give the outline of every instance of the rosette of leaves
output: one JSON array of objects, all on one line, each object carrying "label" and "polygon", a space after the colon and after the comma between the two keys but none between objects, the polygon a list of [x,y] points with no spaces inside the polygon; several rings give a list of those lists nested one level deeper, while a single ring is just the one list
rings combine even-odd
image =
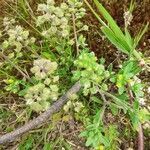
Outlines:
[{"label": "rosette of leaves", "polygon": [[74,64],[76,68],[76,71],[73,71],[73,80],[80,80],[81,84],[83,84],[84,88],[83,92],[85,96],[89,94],[89,93],[94,94],[95,94],[99,91],[98,90],[99,85],[103,90],[107,90],[107,86],[103,81],[109,77],[109,71],[106,71],[104,65],[97,63],[97,59],[94,53],[92,52],[88,53],[88,52],[83,51],[80,55],[76,61],[74,61]]},{"label": "rosette of leaves", "polygon": [[[67,39],[68,40],[71,30],[72,22],[72,14],[74,14],[75,18],[76,21],[81,18],[85,15],[85,9],[81,7],[83,3],[78,0],[73,1],[71,0],[67,0],[66,4],[65,2],[64,2],[59,5],[61,6],[58,6],[56,5],[54,0],[47,0],[47,3],[45,4],[39,4],[38,7],[37,11],[42,13],[43,14],[38,16],[36,21],[36,25],[41,28],[42,32],[42,35],[48,39],[50,39],[50,41],[52,45],[56,43],[57,43],[63,39]],[[76,24],[81,27],[82,25],[82,23],[80,21]]]},{"label": "rosette of leaves", "polygon": [[26,104],[30,106],[31,108],[32,109],[37,112],[46,110],[48,108],[52,101],[53,101],[57,100],[59,93],[58,94],[59,89],[58,86],[59,76],[57,76],[55,72],[56,72],[57,68],[57,63],[55,62],[51,62],[51,61],[47,59],[42,58],[34,61],[34,64],[32,68],[31,67],[31,72],[34,73],[36,81],[38,82],[37,84],[29,87],[25,95]]}]

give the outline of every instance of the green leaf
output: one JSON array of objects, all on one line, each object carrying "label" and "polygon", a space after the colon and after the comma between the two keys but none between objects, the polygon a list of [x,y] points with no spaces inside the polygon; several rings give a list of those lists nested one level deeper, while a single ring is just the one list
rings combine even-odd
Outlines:
[{"label": "green leaf", "polygon": [[56,60],[56,58],[55,54],[50,51],[49,52],[45,51],[41,53],[41,55],[48,59],[55,60]]},{"label": "green leaf", "polygon": [[18,150],[29,150],[33,148],[33,144],[34,140],[32,136],[29,136],[27,140],[26,138],[25,142],[24,140],[23,143],[19,144],[19,146]]},{"label": "green leaf", "polygon": [[134,49],[135,49],[142,37],[148,29],[149,23],[149,21],[140,31],[136,37],[135,36],[134,43]]},{"label": "green leaf", "polygon": [[116,104],[115,106],[112,102],[110,105],[111,113],[112,111],[113,115],[117,115],[118,111],[118,108],[116,106]]},{"label": "green leaf", "polygon": [[98,91],[97,87],[94,86],[91,88],[90,89],[91,94],[96,94]]},{"label": "green leaf", "polygon": [[126,76],[130,73],[132,73],[132,75],[130,75],[130,78],[140,72],[141,69],[140,68],[137,61],[128,60],[130,61],[126,61],[123,65],[122,70],[121,69],[120,73],[123,73],[124,76]]},{"label": "green leaf", "polygon": [[132,50],[133,46],[133,40],[128,30],[126,28],[125,31],[125,35],[126,41]]},{"label": "green leaf", "polygon": [[91,99],[93,101],[99,104],[102,104],[102,101],[98,98],[96,96],[92,96]]},{"label": "green leaf", "polygon": [[88,132],[86,131],[84,131],[80,133],[79,137],[84,137],[88,136]]},{"label": "green leaf", "polygon": [[121,87],[119,87],[118,91],[120,96],[121,95],[124,93],[125,89],[123,86]]},{"label": "green leaf", "polygon": [[114,33],[119,36],[125,40],[124,34],[123,33],[119,27],[116,23],[115,21],[108,12],[102,5],[102,4],[99,3],[98,0],[94,0],[94,2],[96,5],[98,9],[105,19],[105,21],[106,19],[108,23]]},{"label": "green leaf", "polygon": [[139,118],[142,123],[145,123],[146,121],[150,121],[150,115],[149,111],[145,108],[144,108],[140,110],[138,114]]},{"label": "green leaf", "polygon": [[50,143],[45,143],[43,149],[44,150],[52,150],[52,147]]},{"label": "green leaf", "polygon": [[137,112],[133,112],[129,111],[129,113],[133,127],[134,129],[138,131],[140,121],[138,116]]},{"label": "green leaf", "polygon": [[99,138],[100,142],[104,144],[105,147],[108,147],[109,145],[109,139],[108,141],[107,137],[103,136],[100,132],[100,137]]},{"label": "green leaf", "polygon": [[126,42],[127,41],[125,41],[122,39],[117,37],[110,28],[106,27],[103,26],[101,29],[102,31],[105,35],[110,41],[111,43],[115,45],[118,49],[124,53],[128,54],[129,55],[131,49],[130,48]]},{"label": "green leaf", "polygon": [[90,146],[93,142],[94,132],[92,130],[89,134],[89,136],[87,140],[85,145],[88,146]]}]

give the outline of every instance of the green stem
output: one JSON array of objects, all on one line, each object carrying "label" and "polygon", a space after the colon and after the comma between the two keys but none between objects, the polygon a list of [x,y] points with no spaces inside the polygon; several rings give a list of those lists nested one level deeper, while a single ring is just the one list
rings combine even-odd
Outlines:
[{"label": "green stem", "polygon": [[102,25],[107,26],[105,23],[94,10],[88,2],[89,1],[85,0],[84,1],[90,9],[92,12],[96,17]]},{"label": "green stem", "polygon": [[135,50],[133,50],[133,55],[137,60],[141,61],[142,59],[142,58],[139,52]]}]

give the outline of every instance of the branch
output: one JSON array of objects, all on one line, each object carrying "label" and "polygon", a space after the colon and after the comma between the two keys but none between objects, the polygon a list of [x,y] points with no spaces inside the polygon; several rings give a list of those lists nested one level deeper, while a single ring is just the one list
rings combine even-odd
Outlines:
[{"label": "branch", "polygon": [[144,138],[143,131],[141,123],[139,126],[138,137],[138,150],[144,150]]},{"label": "branch", "polygon": [[46,111],[40,115],[36,118],[30,121],[26,124],[19,128],[11,132],[1,136],[0,139],[0,144],[4,144],[5,143],[14,141],[15,139],[23,134],[45,122],[55,113],[59,111],[64,105],[67,101],[70,96],[71,95],[78,92],[80,90],[81,86],[82,85],[78,82],[76,82],[67,92],[66,94],[65,94],[61,97]]}]

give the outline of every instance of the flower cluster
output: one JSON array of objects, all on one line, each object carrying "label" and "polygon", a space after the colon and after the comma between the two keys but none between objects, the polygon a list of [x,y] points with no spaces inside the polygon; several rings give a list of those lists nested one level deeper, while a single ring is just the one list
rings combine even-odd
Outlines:
[{"label": "flower cluster", "polygon": [[47,25],[43,27],[48,27],[42,31],[43,36],[47,37],[48,38],[54,37],[59,38],[67,38],[69,35],[71,29],[70,28],[70,24],[69,24],[72,19],[72,14],[74,14],[75,18],[75,19],[79,19],[83,17],[85,14],[85,9],[80,7],[82,7],[82,2],[79,2],[78,0],[72,1],[73,0],[69,0],[65,3],[61,3],[59,7],[57,6],[55,6],[55,4],[54,0],[47,0],[47,3],[45,4],[39,4],[38,7],[37,11],[41,12],[43,14],[39,16],[38,17],[36,22],[37,26],[41,26],[46,24]]},{"label": "flower cluster", "polygon": [[39,80],[44,79],[51,74],[54,73],[57,68],[57,64],[56,62],[52,62],[49,60],[43,58],[39,58],[41,59],[34,60],[33,67],[31,68],[31,72],[35,74],[35,77]]},{"label": "flower cluster", "polygon": [[36,112],[41,111],[47,109],[49,105],[50,104],[48,100],[49,100],[51,91],[50,90],[49,88],[45,87],[45,85],[41,83],[38,84],[29,88],[25,96],[26,102],[26,104],[30,106],[33,110],[38,111]]},{"label": "flower cluster", "polygon": [[21,51],[23,47],[27,46],[35,42],[35,38],[33,37],[29,37],[29,31],[24,29],[24,28],[19,25],[16,25],[15,27],[15,23],[16,23],[14,19],[10,19],[6,17],[6,18],[3,19],[3,24],[5,28],[4,30],[4,34],[7,35],[8,38],[4,40],[1,47],[5,50],[5,49],[15,47],[14,51],[19,52]]},{"label": "flower cluster", "polygon": [[71,109],[72,109],[77,113],[78,113],[83,110],[81,109],[84,108],[84,104],[83,106],[82,102],[74,101],[79,98],[78,97],[76,94],[74,94],[70,96],[69,99],[71,99],[67,102],[66,106],[65,104],[63,108],[65,112],[67,112]]},{"label": "flower cluster", "polygon": [[129,26],[133,18],[132,13],[129,11],[125,12],[124,15],[125,25],[126,27]]},{"label": "flower cluster", "polygon": [[52,62],[49,60],[42,58],[34,61],[34,65],[32,69],[31,67],[31,72],[34,73],[36,80],[40,81],[38,84],[33,86],[29,87],[25,96],[26,103],[31,107],[31,109],[35,110],[37,112],[45,110],[48,108],[51,102],[57,100],[59,93],[58,94],[59,89],[58,86],[59,76],[57,76],[56,77],[55,72],[57,68],[57,64],[56,62]]},{"label": "flower cluster", "polygon": [[65,112],[68,112],[69,110],[69,109],[73,108],[76,113],[79,113],[82,109],[83,107],[84,109],[84,104],[83,106],[82,102],[76,102],[68,101],[66,105],[64,107]]},{"label": "flower cluster", "polygon": [[106,71],[104,67],[104,65],[100,64],[97,63],[97,59],[94,54],[93,52],[89,53],[83,51],[80,55],[78,59],[74,62],[74,64],[77,68],[77,70],[73,72],[73,79],[76,80],[80,80],[84,87],[84,95],[87,95],[90,91],[92,94],[96,94],[98,91],[98,89],[97,84],[99,87],[99,85],[105,90],[107,90],[107,85],[101,82],[105,79],[109,77],[109,71]]}]

